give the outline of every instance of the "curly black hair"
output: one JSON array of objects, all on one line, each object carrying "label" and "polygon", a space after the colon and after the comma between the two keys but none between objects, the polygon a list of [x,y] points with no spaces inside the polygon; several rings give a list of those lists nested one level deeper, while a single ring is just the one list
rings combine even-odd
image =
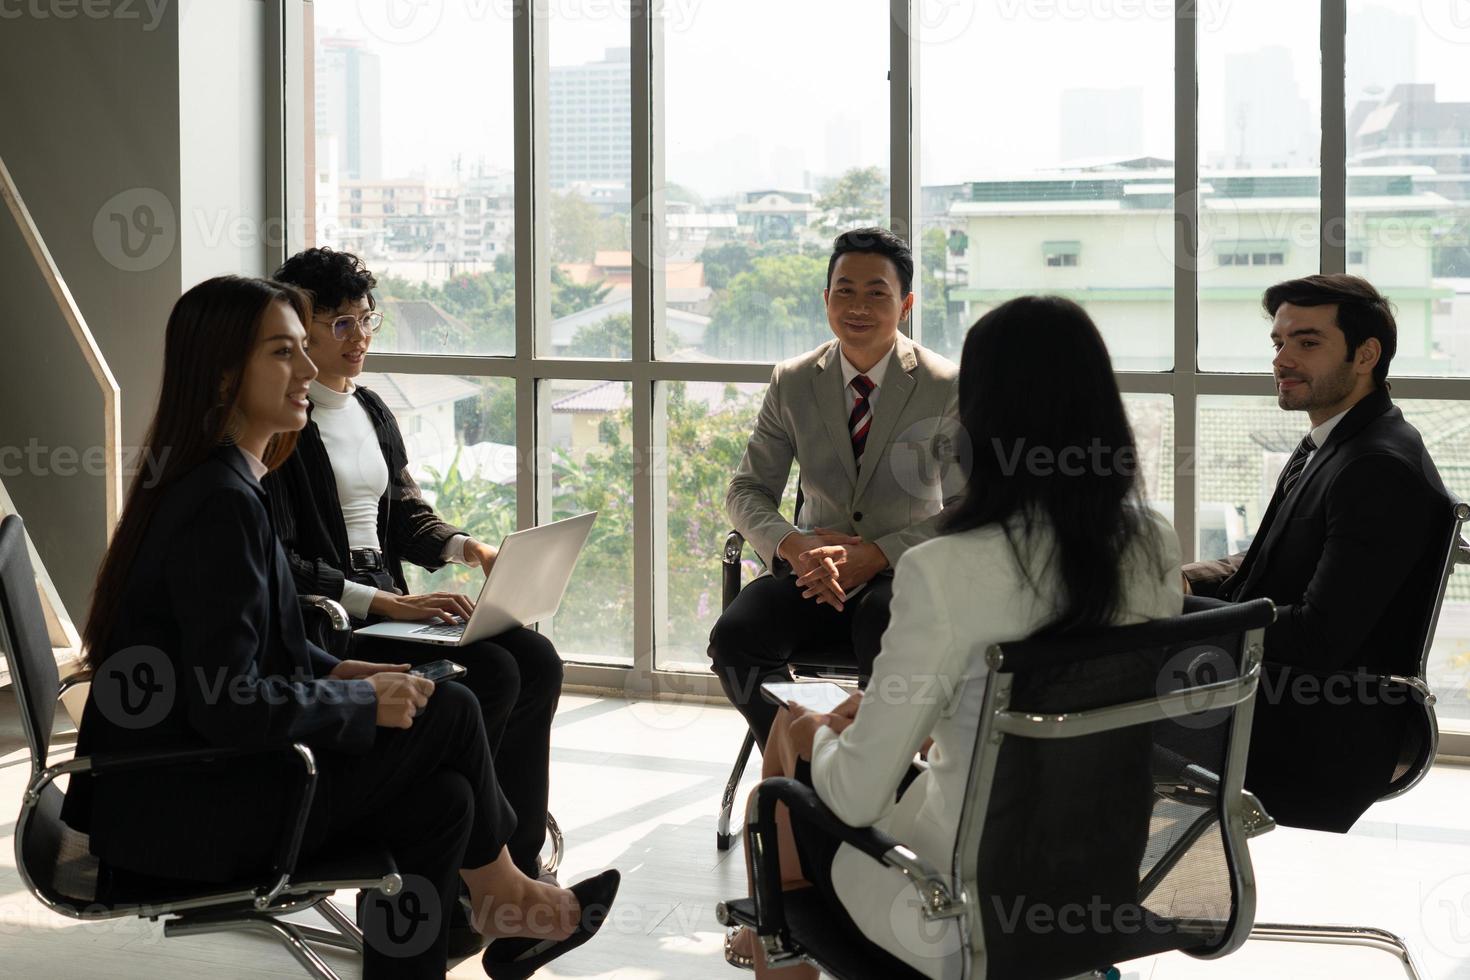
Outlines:
[{"label": "curly black hair", "polygon": [[329,311],[336,310],[345,302],[353,302],[366,296],[371,308],[377,307],[371,291],[377,286],[377,280],[357,255],[325,247],[306,249],[287,259],[272,277],[276,281],[290,284],[307,290],[312,297],[314,309]]}]

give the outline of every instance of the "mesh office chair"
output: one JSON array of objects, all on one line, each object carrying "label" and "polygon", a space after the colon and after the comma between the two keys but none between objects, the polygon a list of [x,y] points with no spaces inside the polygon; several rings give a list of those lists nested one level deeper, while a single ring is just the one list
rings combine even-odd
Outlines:
[{"label": "mesh office chair", "polygon": [[[30,774],[14,832],[16,867],[30,892],[50,910],[75,919],[164,918],[165,937],[229,931],[260,932],[279,940],[314,978],[340,980],[310,942],[361,953],[364,938],[353,921],[326,899],[338,889],[376,889],[392,896],[403,884],[387,851],[368,851],[300,861],[298,853],[318,775],[311,750],[302,743],[271,750],[202,749],[90,756],[47,765],[57,699],[65,689],[58,677],[26,549],[22,519],[10,515],[0,522],[0,633],[30,753]],[[106,774],[113,778],[147,778],[150,772],[165,768],[202,768],[276,755],[284,771],[292,774],[294,794],[271,866],[244,881],[216,884],[113,874],[90,853],[89,838],[61,822],[63,792],[55,783],[61,775],[76,779]],[[282,920],[281,915],[314,907],[333,928],[326,930]]]},{"label": "mesh office chair", "polygon": [[[716,913],[723,923],[754,927],[770,966],[811,961],[836,980],[890,980],[923,976],[851,928],[844,928],[814,887],[783,893],[774,825],[775,803],[906,877],[916,893],[915,914],[928,922],[958,921],[959,960],[965,980],[1023,976],[1033,980],[1116,974],[1111,964],[1174,950],[1205,958],[1224,956],[1245,941],[1254,917],[1255,888],[1246,839],[1271,827],[1270,819],[1242,787],[1264,628],[1275,618],[1272,603],[1263,600],[1071,638],[1040,638],[994,646],[984,652],[989,672],[953,861],[942,870],[928,865],[903,843],[874,829],[844,826],[803,783],[779,778],[761,782],[747,811],[747,849],[755,880],[754,897],[721,903]],[[1105,927],[1067,928],[1069,911],[1099,909]]]}]

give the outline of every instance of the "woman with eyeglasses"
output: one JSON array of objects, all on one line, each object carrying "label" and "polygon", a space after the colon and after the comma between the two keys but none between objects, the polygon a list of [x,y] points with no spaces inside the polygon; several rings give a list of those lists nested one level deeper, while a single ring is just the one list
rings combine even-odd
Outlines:
[{"label": "woman with eyeglasses", "polygon": [[[312,298],[308,351],[319,372],[309,391],[310,415],[292,456],[263,482],[270,496],[272,521],[285,549],[299,592],[339,600],[357,625],[384,620],[469,619],[472,600],[456,592],[409,593],[403,571],[405,561],[433,571],[453,562],[491,571],[497,549],[444,522],[424,499],[408,470],[406,450],[397,420],[379,395],[356,382],[383,316],[371,295],[377,280],[356,255],[315,247],[292,256],[274,275],[275,280],[303,288]],[[533,878],[542,874],[539,856],[545,842],[551,725],[558,703],[563,673],[560,656],[545,635],[517,627],[498,636],[453,648],[452,658],[469,669],[463,682],[479,698],[502,789],[519,818],[508,847],[517,867]],[[352,634],[346,654],[358,660],[419,665],[445,656],[436,645]]]}]

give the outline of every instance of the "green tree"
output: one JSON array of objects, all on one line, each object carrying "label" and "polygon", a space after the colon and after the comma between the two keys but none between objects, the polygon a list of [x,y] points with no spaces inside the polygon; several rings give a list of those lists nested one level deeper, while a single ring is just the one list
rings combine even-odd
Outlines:
[{"label": "green tree", "polygon": [[598,214],[596,208],[574,193],[551,193],[550,216],[551,257],[553,262],[592,262],[597,247],[598,227]]},{"label": "green tree", "polygon": [[725,290],[735,276],[751,269],[755,250],[743,242],[733,241],[704,247],[698,259],[703,264],[705,279],[708,286],[715,290]]},{"label": "green tree", "polygon": [[882,223],[888,182],[878,167],[852,168],[835,181],[815,203],[822,216],[817,228],[832,235],[859,225]]},{"label": "green tree", "polygon": [[762,255],[753,259],[749,270],[736,275],[723,295],[718,296],[706,336],[705,349],[719,358],[750,360],[779,360],[810,349],[830,336],[822,294],[826,270],[826,260],[810,254]]},{"label": "green tree", "polygon": [[619,313],[605,318],[595,323],[584,325],[577,330],[571,341],[567,352],[569,356],[582,357],[600,357],[626,359],[631,357],[632,319],[629,313]]}]

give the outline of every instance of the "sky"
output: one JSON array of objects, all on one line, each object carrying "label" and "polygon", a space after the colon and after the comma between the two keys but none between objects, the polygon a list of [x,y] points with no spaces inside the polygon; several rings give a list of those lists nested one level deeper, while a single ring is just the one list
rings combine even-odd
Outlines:
[{"label": "sky", "polygon": [[[666,177],[710,197],[764,185],[800,185],[807,171],[819,174],[888,162],[888,88],[889,0],[795,0],[664,0]],[[1061,97],[1066,89],[1142,89],[1142,151],[1171,158],[1173,143],[1173,25],[1170,0],[919,0],[921,180],[928,184],[1023,173],[1061,164]],[[317,33],[359,37],[381,56],[385,176],[445,176],[455,155],[509,170],[512,150],[511,0],[314,0]],[[1298,0],[1199,0],[1201,158],[1207,161],[1226,146],[1224,71],[1229,55],[1277,45],[1288,52],[1298,92],[1315,114],[1320,103],[1317,4]],[[1470,98],[1470,27],[1454,17],[1454,0],[1349,0],[1349,50],[1381,55],[1382,39],[1403,36],[1414,49],[1399,58],[1419,80],[1440,82],[1440,98]],[[628,45],[628,0],[547,0],[552,65],[600,60],[606,48]]]}]

